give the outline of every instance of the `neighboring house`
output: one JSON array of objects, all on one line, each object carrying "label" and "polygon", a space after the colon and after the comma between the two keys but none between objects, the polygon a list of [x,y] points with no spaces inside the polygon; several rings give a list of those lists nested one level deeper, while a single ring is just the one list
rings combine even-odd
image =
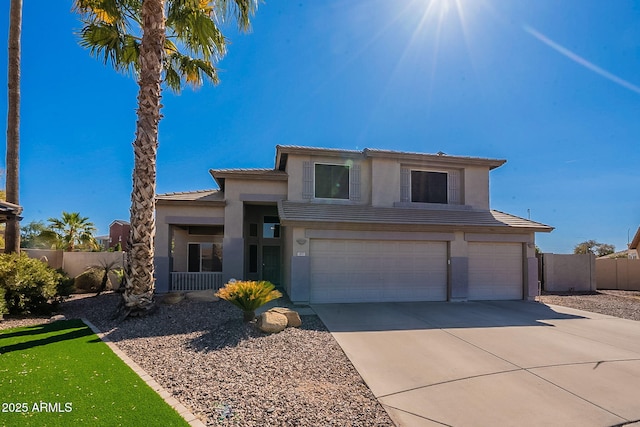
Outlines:
[{"label": "neighboring house", "polygon": [[628,256],[629,259],[637,259],[639,258],[638,247],[640,243],[640,227],[639,227],[633,239],[629,245]]},{"label": "neighboring house", "polygon": [[110,239],[108,235],[102,235],[100,236],[95,236],[96,243],[97,243],[99,247],[106,249],[109,249]]},{"label": "neighboring house", "polygon": [[128,251],[128,241],[130,229],[130,223],[126,221],[122,220],[114,220],[109,227],[109,243],[108,248],[114,248],[120,243],[121,247],[123,251]]},{"label": "neighboring house", "polygon": [[277,145],[274,169],[215,169],[210,172],[220,189],[159,195],[157,199],[155,251],[157,291],[162,292],[220,286],[230,279],[269,280],[283,289],[294,303],[401,301],[451,301],[505,299],[532,299],[538,292],[538,264],[535,255],[535,233],[553,231],[550,226],[489,209],[489,172],[506,162],[502,160],[367,149],[361,151]]},{"label": "neighboring house", "polygon": [[130,223],[123,220],[114,220],[109,227],[109,235],[96,236],[95,238],[98,244],[106,249],[111,249],[116,247],[120,243],[123,251],[127,251],[128,247],[128,242],[130,227]]},{"label": "neighboring house", "polygon": [[23,209],[21,206],[17,205],[4,201],[0,201],[0,223],[4,223],[12,219],[16,219],[21,220],[20,214],[21,214]]}]

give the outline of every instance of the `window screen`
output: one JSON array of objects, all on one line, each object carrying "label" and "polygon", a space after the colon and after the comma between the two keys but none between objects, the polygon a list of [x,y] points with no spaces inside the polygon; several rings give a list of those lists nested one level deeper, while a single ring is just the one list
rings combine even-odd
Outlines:
[{"label": "window screen", "polygon": [[315,164],[315,198],[338,199],[349,199],[349,166],[337,165]]},{"label": "window screen", "polygon": [[411,202],[428,203],[439,203],[444,204],[448,203],[448,199],[447,195],[448,191],[447,178],[447,173],[441,172],[411,171]]}]

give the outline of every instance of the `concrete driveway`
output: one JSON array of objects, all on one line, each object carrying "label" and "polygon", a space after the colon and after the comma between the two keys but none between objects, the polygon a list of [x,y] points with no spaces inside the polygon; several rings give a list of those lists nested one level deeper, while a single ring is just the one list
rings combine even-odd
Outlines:
[{"label": "concrete driveway", "polygon": [[367,384],[398,426],[607,426],[640,425],[640,322],[534,302],[512,301],[505,302],[340,304],[325,304],[313,306]]}]

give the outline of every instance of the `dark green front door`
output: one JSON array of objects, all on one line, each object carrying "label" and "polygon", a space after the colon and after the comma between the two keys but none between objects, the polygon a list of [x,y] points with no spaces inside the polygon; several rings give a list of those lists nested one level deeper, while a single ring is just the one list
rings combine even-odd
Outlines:
[{"label": "dark green front door", "polygon": [[262,246],[262,280],[269,281],[275,285],[280,285],[280,276],[281,272],[280,265],[280,246]]}]

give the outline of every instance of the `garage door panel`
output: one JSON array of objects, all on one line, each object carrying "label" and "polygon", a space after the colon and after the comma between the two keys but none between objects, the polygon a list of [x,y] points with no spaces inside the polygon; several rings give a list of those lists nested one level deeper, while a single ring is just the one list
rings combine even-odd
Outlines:
[{"label": "garage door panel", "polygon": [[364,302],[387,301],[446,300],[447,267],[446,242],[400,242],[357,240],[331,240],[313,239],[310,244],[311,268],[311,302]]},{"label": "garage door panel", "polygon": [[522,243],[479,243],[473,242],[468,244],[469,256],[469,269],[468,298],[472,300],[495,300],[522,299],[523,291]]}]

